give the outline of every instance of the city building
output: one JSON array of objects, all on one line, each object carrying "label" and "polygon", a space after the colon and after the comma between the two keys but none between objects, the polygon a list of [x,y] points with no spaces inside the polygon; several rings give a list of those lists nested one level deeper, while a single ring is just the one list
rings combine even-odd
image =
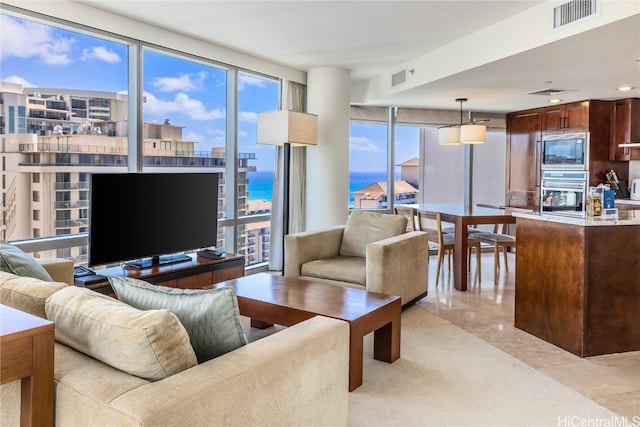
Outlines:
[{"label": "city building", "polygon": [[[377,182],[354,192],[354,207],[360,209],[383,209],[388,207],[387,190],[387,182]],[[418,189],[414,187],[406,181],[402,180],[394,182],[395,204],[409,204],[416,203],[416,196],[418,193]]]},{"label": "city building", "polygon": [[[21,85],[2,82],[0,86],[0,129],[3,157],[2,172],[2,220],[0,224],[0,240],[11,241],[50,236],[84,233],[88,232],[90,173],[95,172],[127,172],[128,139],[127,122],[128,101],[125,94],[65,89],[25,88]],[[219,195],[225,195],[225,149],[220,147],[207,151],[197,151],[195,142],[182,140],[182,127],[172,125],[168,119],[161,123],[143,123],[143,165],[148,172],[167,172],[184,170],[220,173]],[[241,153],[238,157],[238,201],[240,214],[247,214],[247,173],[256,169],[248,163],[256,157],[251,153]],[[73,259],[75,263],[87,262],[87,247],[61,248],[33,255],[43,258],[60,257]],[[246,253],[249,231],[244,229],[239,234],[239,253]],[[219,217],[223,217],[226,210],[226,198],[219,196]],[[259,258],[260,262],[268,258],[268,243]],[[224,247],[224,233],[220,230],[218,246]]]}]

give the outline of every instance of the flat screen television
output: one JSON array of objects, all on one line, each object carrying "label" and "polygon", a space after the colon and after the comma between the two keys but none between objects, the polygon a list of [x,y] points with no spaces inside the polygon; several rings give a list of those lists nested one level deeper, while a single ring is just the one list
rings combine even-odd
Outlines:
[{"label": "flat screen television", "polygon": [[145,268],[150,266],[192,260],[184,252],[215,246],[217,239],[218,191],[218,173],[93,173],[90,178],[89,237],[88,265],[93,266],[124,262],[128,267]]}]

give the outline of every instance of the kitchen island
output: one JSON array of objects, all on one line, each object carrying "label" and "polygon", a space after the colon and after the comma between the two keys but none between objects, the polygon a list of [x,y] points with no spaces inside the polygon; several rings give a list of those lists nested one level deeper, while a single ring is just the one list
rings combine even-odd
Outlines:
[{"label": "kitchen island", "polygon": [[581,357],[629,351],[640,350],[640,210],[619,211],[619,218],[592,217],[582,218],[533,213],[515,213],[518,241],[516,261],[515,320],[516,327]]}]

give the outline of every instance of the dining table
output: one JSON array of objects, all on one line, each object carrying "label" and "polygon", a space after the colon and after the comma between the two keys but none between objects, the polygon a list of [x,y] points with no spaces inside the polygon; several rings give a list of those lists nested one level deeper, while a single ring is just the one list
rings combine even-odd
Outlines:
[{"label": "dining table", "polygon": [[509,213],[503,208],[495,206],[479,205],[467,205],[463,203],[425,203],[421,204],[410,204],[406,205],[422,210],[440,212],[442,221],[452,223],[454,226],[455,237],[454,242],[454,264],[453,268],[454,274],[454,288],[459,291],[467,291],[468,287],[468,260],[466,254],[468,233],[467,231],[469,226],[488,224],[515,224],[516,218]]}]

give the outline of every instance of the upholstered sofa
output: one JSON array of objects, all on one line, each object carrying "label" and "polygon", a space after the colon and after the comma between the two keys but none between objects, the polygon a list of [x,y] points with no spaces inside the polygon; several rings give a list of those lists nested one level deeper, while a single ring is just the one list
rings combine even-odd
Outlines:
[{"label": "upholstered sofa", "polygon": [[362,211],[353,211],[349,216],[346,224],[287,235],[285,239],[285,276],[321,281],[335,285],[364,289],[371,292],[400,296],[403,307],[427,295],[428,277],[428,244],[427,233],[419,231],[407,232],[407,220],[404,216]]},{"label": "upholstered sofa", "polygon": [[[250,343],[202,363],[198,363],[175,315],[167,310],[139,310],[111,297],[65,283],[73,280],[71,262],[50,262],[44,268],[51,273],[52,281],[0,271],[0,303],[43,317],[56,319],[54,424],[60,426],[135,425],[139,426],[218,425],[346,425],[348,406],[348,326],[346,322],[319,316]],[[1,385],[0,426],[19,426],[20,380]],[[120,337],[112,338],[102,323],[113,322],[121,329],[135,329],[140,321],[145,336],[120,349],[115,345]],[[150,345],[160,361],[159,379],[144,379],[149,364],[158,364],[136,355],[138,348]],[[90,348],[91,357],[77,348],[105,346],[101,351]],[[120,370],[104,362],[99,358],[114,360]],[[144,323],[150,315],[155,320]]]}]

